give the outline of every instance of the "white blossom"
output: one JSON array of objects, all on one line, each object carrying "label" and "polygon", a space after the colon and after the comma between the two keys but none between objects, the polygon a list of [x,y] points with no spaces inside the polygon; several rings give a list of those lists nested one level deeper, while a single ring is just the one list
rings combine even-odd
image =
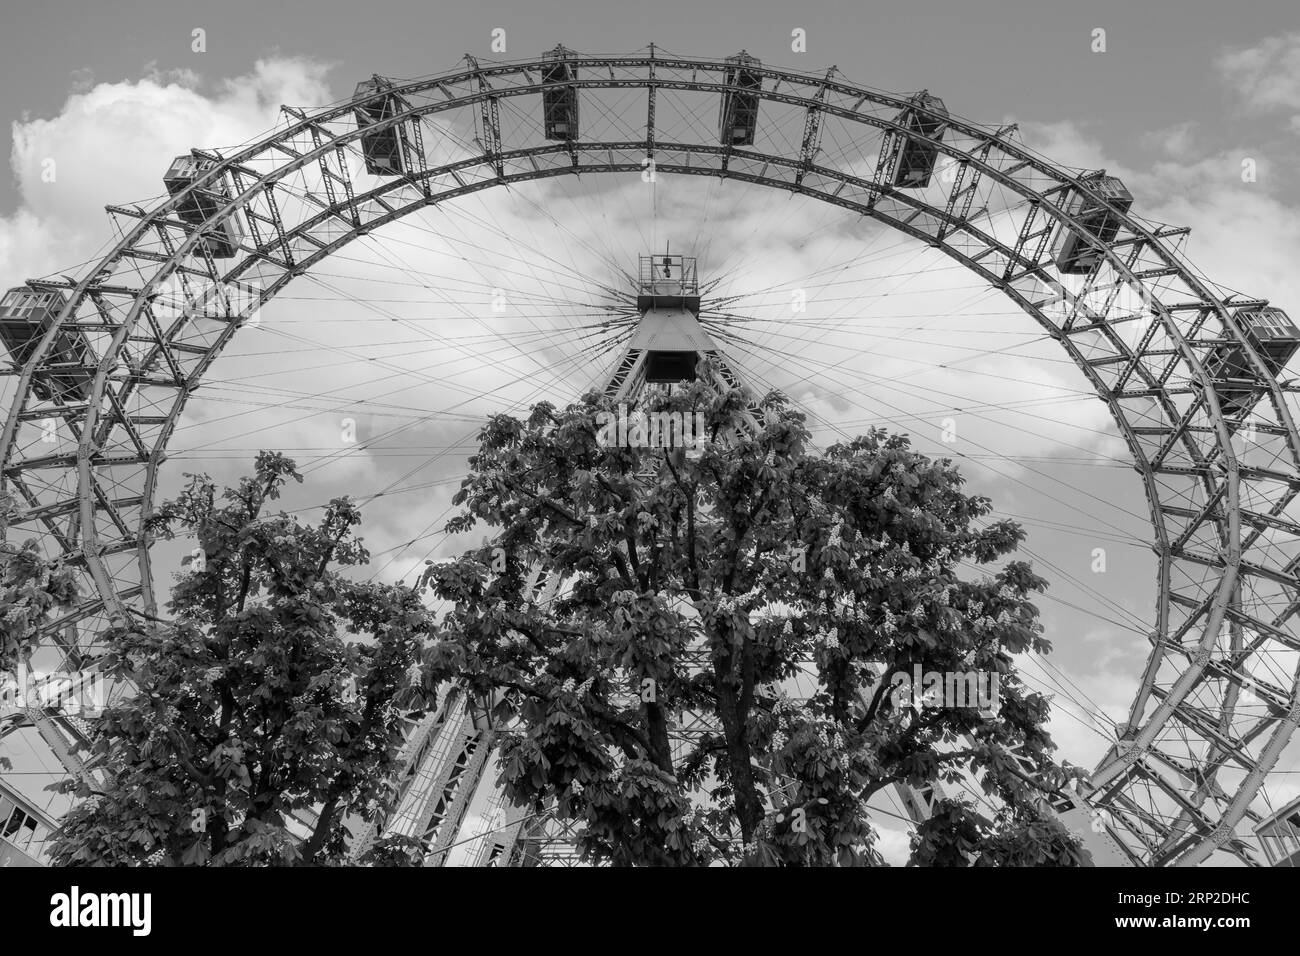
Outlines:
[{"label": "white blossom", "polygon": [[894,633],[897,629],[896,618],[887,606],[883,608],[884,618],[884,622],[881,629],[888,634]]}]

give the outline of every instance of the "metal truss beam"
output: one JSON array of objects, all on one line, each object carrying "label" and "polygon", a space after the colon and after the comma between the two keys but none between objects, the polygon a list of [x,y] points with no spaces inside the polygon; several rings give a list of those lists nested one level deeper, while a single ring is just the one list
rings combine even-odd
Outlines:
[{"label": "metal truss beam", "polygon": [[[183,316],[161,319],[152,299],[172,277],[185,286],[255,280],[269,298],[302,271],[356,239],[418,208],[496,186],[562,174],[639,172],[648,154],[662,173],[717,176],[782,189],[868,215],[945,252],[1007,295],[1055,336],[1109,407],[1143,477],[1160,565],[1155,640],[1122,744],[1097,771],[1100,783],[1127,780],[1144,753],[1194,761],[1197,746],[1219,745],[1191,715],[1231,709],[1227,700],[1193,703],[1190,695],[1206,693],[1209,658],[1225,620],[1271,620],[1267,638],[1290,650],[1297,640],[1293,606],[1300,582],[1274,538],[1296,536],[1295,489],[1300,486],[1300,445],[1290,395],[1227,312],[1255,301],[1224,295],[1187,267],[1166,241],[1186,232],[1119,213],[1116,240],[1101,244],[1061,208],[1063,194],[1090,191],[1086,181],[1022,149],[1008,134],[952,117],[935,149],[957,170],[951,189],[932,205],[926,193],[888,186],[879,168],[870,180],[817,161],[816,141],[831,116],[883,148],[906,131],[894,119],[907,100],[825,77],[755,66],[761,99],[802,109],[805,134],[786,137],[800,148],[753,150],[666,141],[650,112],[644,141],[601,138],[588,123],[589,140],[561,144],[505,143],[498,108],[505,98],[541,94],[531,78],[545,61],[481,65],[471,59],[464,70],[392,87],[403,108],[369,129],[398,127],[410,141],[406,174],[372,189],[359,190],[346,158],[360,138],[349,103],[314,111],[287,111],[288,126],[223,158],[191,191],[230,176],[237,194],[200,227],[179,220],[184,192],[148,210],[111,207],[125,232],[116,246],[73,283],[42,283],[66,291],[70,299],[17,376],[19,396],[1,435],[5,477],[32,511],[30,526],[69,560],[83,563],[108,614],[153,602],[145,535],[141,534],[168,439],[190,393],[241,323],[229,315],[218,332],[200,331]],[[573,89],[646,89],[651,112],[659,90],[726,91],[725,60],[650,57],[573,57]],[[1205,812],[1216,826],[1179,861],[1229,846],[1267,772],[1296,727],[1292,716],[1272,716],[1269,732],[1252,736],[1253,771],[1228,800],[1207,799]],[[1068,230],[1101,253],[1102,262],[1057,316],[1041,293],[1057,279],[1043,256],[1052,229]],[[431,168],[418,136],[424,119],[454,110],[479,118],[483,155]],[[94,374],[86,397],[42,403],[33,386],[39,377],[68,369],[54,343],[68,329],[86,338]],[[1248,403],[1225,416],[1205,365],[1217,349],[1240,349],[1255,384]],[[76,423],[76,455],[51,454],[31,441],[30,426],[41,415]],[[1275,449],[1266,467],[1246,466],[1231,441],[1247,411]],[[215,261],[203,240],[232,216],[244,216],[251,234],[232,262]],[[1020,209],[1015,241],[1006,245],[979,224],[990,209]],[[1133,840],[1140,855],[1166,842],[1158,812],[1134,816],[1147,831]],[[1147,291],[1149,310],[1123,315],[1115,303],[1121,283]],[[1172,638],[1200,630],[1197,655],[1169,655]],[[136,550],[140,576],[112,570],[106,559]],[[1151,798],[1102,786],[1118,806]],[[76,474],[77,512],[67,513],[66,477]],[[281,198],[288,186],[311,198],[290,208]],[[1240,733],[1222,728],[1218,734],[1242,748]]]}]

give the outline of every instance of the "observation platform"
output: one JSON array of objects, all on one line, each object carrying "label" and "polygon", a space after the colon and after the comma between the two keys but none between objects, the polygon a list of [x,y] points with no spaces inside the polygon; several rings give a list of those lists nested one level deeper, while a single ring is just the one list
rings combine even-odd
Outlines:
[{"label": "observation platform", "polygon": [[685,309],[697,314],[700,306],[699,287],[695,257],[665,254],[639,257],[639,267],[637,291],[637,309],[642,312],[653,309]]}]

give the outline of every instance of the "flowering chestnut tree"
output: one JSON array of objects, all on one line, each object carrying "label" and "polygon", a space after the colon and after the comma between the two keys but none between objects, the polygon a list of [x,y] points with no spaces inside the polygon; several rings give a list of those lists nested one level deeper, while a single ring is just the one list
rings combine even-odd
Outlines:
[{"label": "flowering chestnut tree", "polygon": [[[348,858],[352,833],[348,820],[369,820],[391,804],[404,715],[425,705],[427,687],[419,658],[432,619],[412,589],[353,581],[343,571],[369,557],[355,533],[360,513],[347,498],[331,501],[318,525],[303,525],[287,514],[268,512],[287,480],[301,480],[291,460],[265,451],[257,457],[255,472],[220,495],[207,477],[195,477],[178,498],[158,508],[150,529],[169,538],[178,532],[195,534],[199,547],[173,589],[168,622],[137,615],[108,632],[109,673],[134,685],[135,692],[103,714],[94,748],[95,774],[73,784],[81,800],[56,834],[51,853],[54,864],[279,865],[340,863]],[[418,862],[412,855],[381,844],[379,862],[390,865]]]},{"label": "flowering chestnut tree", "polygon": [[[1080,864],[1085,858],[1077,843],[1041,806],[1075,772],[1056,765],[1044,726],[1049,703],[1016,678],[1013,654],[1048,650],[1031,597],[1046,585],[1023,561],[991,566],[1014,551],[1024,533],[1011,522],[990,520],[990,501],[964,494],[956,469],[912,451],[906,438],[877,431],[814,454],[803,417],[774,392],[751,410],[741,396],[696,383],[656,393],[645,413],[706,417],[706,439],[691,447],[642,447],[605,427],[619,409],[595,394],[563,410],[540,403],[526,420],[497,415],[484,428],[449,531],[490,526],[497,539],[427,572],[429,587],[448,605],[437,639],[425,654],[430,674],[458,681],[513,729],[501,737],[501,783],[514,803],[580,823],[585,856],[624,865],[879,865],[870,801],[884,787],[974,780],[1001,810],[991,815],[960,799],[943,799],[913,835],[913,864]],[[928,672],[998,675],[999,709],[947,706],[899,692],[898,676],[918,667]]]}]

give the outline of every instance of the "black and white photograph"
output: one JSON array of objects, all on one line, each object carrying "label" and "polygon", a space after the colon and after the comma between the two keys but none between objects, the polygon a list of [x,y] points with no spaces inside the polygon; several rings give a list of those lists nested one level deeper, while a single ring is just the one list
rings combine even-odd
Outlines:
[{"label": "black and white photograph", "polygon": [[[890,4],[825,0],[332,1],[5,0],[0,10],[0,413],[0,877],[2,922],[16,931],[194,944],[193,896],[275,897],[319,915],[273,939],[330,941],[337,893],[369,898],[381,918],[511,926],[514,903],[548,891],[541,913],[619,909],[619,893],[745,893],[755,926],[790,893],[934,920],[922,894],[1017,910],[1018,921],[1115,939],[1202,933],[1221,946],[1261,928],[1293,936],[1275,869],[1300,865],[1300,95],[1300,8],[1291,0],[936,0]],[[471,875],[464,868],[740,868],[867,869],[758,884],[672,874],[649,886],[583,876]]]}]

